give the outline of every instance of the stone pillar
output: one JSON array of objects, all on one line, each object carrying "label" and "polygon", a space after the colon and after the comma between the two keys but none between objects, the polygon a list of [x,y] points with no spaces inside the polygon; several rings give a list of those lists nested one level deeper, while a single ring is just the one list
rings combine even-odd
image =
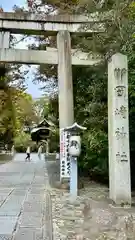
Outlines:
[{"label": "stone pillar", "polygon": [[125,203],[126,204],[131,204],[131,190],[130,161],[129,138],[129,130],[128,107],[128,77],[127,56],[118,53],[113,55],[110,62],[108,64],[108,123],[109,157],[109,182],[110,198],[117,204]]},{"label": "stone pillar", "polygon": [[8,32],[0,32],[0,48],[9,48],[10,37],[10,33]]},{"label": "stone pillar", "polygon": [[74,115],[73,96],[73,92],[72,75],[72,71],[71,52],[71,44],[70,33],[67,31],[60,31],[57,36],[58,59],[58,76],[59,96],[59,123],[60,129],[72,125],[74,122]]},{"label": "stone pillar", "polygon": [[[10,33],[8,32],[0,32],[0,48],[9,48],[10,37]],[[6,64],[4,64],[0,62],[0,68],[6,69]],[[1,69],[0,72],[2,71]],[[1,51],[0,53],[1,55]],[[1,76],[1,72],[0,74]]]},{"label": "stone pillar", "polygon": [[60,31],[57,36],[58,59],[58,76],[59,96],[59,118],[60,138],[60,181],[63,182],[67,181],[70,177],[70,159],[67,154],[68,150],[68,147],[66,143],[66,137],[63,130],[62,132],[61,129],[70,126],[74,123],[74,114],[73,97],[73,93],[72,74],[72,70],[71,49],[71,44],[70,33],[67,31]]}]

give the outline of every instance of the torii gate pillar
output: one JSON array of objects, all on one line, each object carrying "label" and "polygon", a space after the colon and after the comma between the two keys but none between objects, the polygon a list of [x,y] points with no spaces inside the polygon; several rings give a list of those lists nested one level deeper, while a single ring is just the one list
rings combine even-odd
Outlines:
[{"label": "torii gate pillar", "polygon": [[0,48],[9,48],[10,34],[10,32],[1,32],[0,30]]},{"label": "torii gate pillar", "polygon": [[59,31],[57,37],[58,59],[58,76],[59,96],[59,125],[60,129],[63,128],[70,126],[74,123],[74,115],[73,96],[73,92],[72,75],[72,71],[71,52],[71,44],[70,33],[67,31]]},{"label": "torii gate pillar", "polygon": [[67,135],[65,135],[65,134],[62,129],[63,129],[74,124],[74,115],[73,96],[73,92],[72,73],[72,69],[71,48],[71,44],[70,33],[67,31],[59,31],[57,37],[58,61],[58,76],[59,96],[59,118],[60,138],[60,182],[64,182],[68,180],[70,176],[70,170],[69,163],[70,165],[70,160],[67,155]]},{"label": "torii gate pillar", "polygon": [[[0,48],[2,49],[9,48],[10,38],[10,32],[1,32],[0,30]],[[0,79],[2,77],[3,78],[5,76],[6,72],[6,65],[2,63],[0,63]],[[1,50],[0,52],[0,59],[1,57]]]}]

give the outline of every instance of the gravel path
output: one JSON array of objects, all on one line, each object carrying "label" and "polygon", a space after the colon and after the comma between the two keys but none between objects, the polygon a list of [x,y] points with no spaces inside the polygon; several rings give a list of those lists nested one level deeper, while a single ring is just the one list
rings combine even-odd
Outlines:
[{"label": "gravel path", "polygon": [[135,239],[135,208],[121,208],[123,207],[118,208],[114,207],[108,197],[108,189],[104,186],[90,182],[85,183],[85,188],[80,190],[79,191],[79,195],[75,203],[71,202],[69,192],[66,190],[56,188],[56,182],[59,181],[59,162],[53,161],[47,161],[47,167],[51,188],[52,210],[54,238],[54,240],[67,240],[69,239],[74,240],[76,239],[81,240],[85,239],[92,240],[102,239],[111,240],[115,239],[120,240],[131,240]]}]

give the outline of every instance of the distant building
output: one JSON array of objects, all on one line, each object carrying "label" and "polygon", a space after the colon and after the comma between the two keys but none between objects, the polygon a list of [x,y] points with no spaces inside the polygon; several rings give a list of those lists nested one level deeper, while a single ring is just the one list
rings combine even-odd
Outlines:
[{"label": "distant building", "polygon": [[42,140],[47,140],[50,134],[50,131],[52,131],[52,129],[55,125],[50,121],[46,119],[43,120],[35,127],[31,130],[31,135],[32,141],[34,141],[38,142]]}]

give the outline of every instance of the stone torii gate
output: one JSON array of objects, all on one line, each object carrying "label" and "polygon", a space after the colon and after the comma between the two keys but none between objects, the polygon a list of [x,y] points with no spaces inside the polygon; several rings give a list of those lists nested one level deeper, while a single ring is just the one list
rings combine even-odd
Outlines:
[{"label": "stone torii gate", "polygon": [[[103,22],[107,16],[102,17],[102,25],[101,22],[101,18],[96,15],[83,16],[78,15],[70,16],[66,15],[62,16],[47,16],[43,19],[38,15],[22,13],[4,13],[0,13],[0,62],[7,63],[46,64],[58,64],[59,105],[59,123],[60,129],[70,126],[74,123],[73,91],[72,76],[72,65],[91,65],[100,63],[101,58],[94,58],[88,54],[75,50],[71,50],[71,43],[70,34],[88,35],[94,32],[105,31]],[[127,57],[119,53],[112,56],[108,65],[108,127],[109,149],[109,178],[110,198],[119,204],[124,203],[131,204],[131,198],[130,167],[129,140],[128,106],[128,82]],[[35,50],[31,50],[13,49],[9,48],[10,34],[13,33],[35,35],[57,35],[57,49],[47,48],[47,51]]]}]

